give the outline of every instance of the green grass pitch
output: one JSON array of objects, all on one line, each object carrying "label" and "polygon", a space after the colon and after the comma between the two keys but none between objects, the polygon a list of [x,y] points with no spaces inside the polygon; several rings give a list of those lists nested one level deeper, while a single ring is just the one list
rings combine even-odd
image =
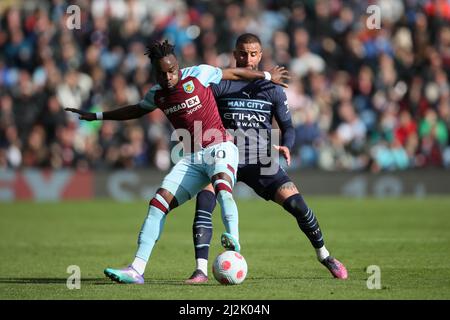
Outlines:
[{"label": "green grass pitch", "polygon": [[[137,236],[147,210],[147,202],[119,203],[103,200],[86,202],[42,203],[0,203],[0,299],[157,299],[170,300],[193,299],[285,299],[289,300],[312,299],[450,299],[450,197],[440,197],[417,199],[407,198],[378,200],[374,199],[357,200],[345,198],[309,197],[307,201],[318,217],[328,249],[348,267],[349,279],[345,281],[335,280],[323,266],[317,262],[314,251],[305,235],[299,231],[294,219],[275,204],[261,200],[239,200],[241,245],[249,267],[247,279],[240,286],[222,286],[212,277],[211,264],[213,259],[221,250],[219,238],[224,229],[220,217],[220,209],[216,208],[214,216],[215,229],[210,254],[210,281],[204,285],[190,286],[182,284],[195,267],[191,234],[194,200],[170,213],[162,237],[155,248],[145,276],[147,284],[140,286],[116,284],[105,278],[102,271],[106,267],[122,267],[129,264],[135,253]],[[69,290],[66,285],[69,265],[78,265],[81,271],[81,289]],[[370,265],[379,266],[381,274],[381,289],[367,289],[367,279],[371,276],[366,269]]]}]

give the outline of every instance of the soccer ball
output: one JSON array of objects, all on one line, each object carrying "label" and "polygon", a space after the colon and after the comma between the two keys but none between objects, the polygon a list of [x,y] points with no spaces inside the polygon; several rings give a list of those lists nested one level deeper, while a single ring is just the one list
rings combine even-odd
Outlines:
[{"label": "soccer ball", "polygon": [[212,270],[214,275],[215,279],[222,284],[227,285],[233,285],[242,283],[245,279],[247,275],[247,270],[248,270],[246,261],[243,256],[239,253],[234,251],[225,251],[217,256],[213,264]]}]

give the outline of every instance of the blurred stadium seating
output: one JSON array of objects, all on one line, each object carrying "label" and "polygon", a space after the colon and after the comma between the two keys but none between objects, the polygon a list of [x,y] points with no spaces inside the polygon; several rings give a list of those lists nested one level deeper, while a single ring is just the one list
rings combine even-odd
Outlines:
[{"label": "blurred stadium seating", "polygon": [[[287,93],[297,135],[292,169],[311,168],[334,171],[358,171],[377,172],[429,167],[450,168],[449,130],[450,126],[449,82],[450,60],[450,5],[448,1],[432,0],[411,0],[347,1],[341,0],[269,1],[248,0],[240,2],[228,1],[131,0],[23,1],[2,1],[0,5],[0,169],[37,168],[92,170],[120,168],[154,168],[164,171],[170,168],[171,128],[161,111],[138,120],[125,122],[102,122],[81,123],[76,116],[64,112],[63,107],[75,107],[92,111],[109,110],[116,107],[138,102],[154,80],[151,76],[149,61],[144,54],[145,45],[153,39],[167,38],[175,44],[182,66],[204,63],[222,67],[230,66],[233,62],[231,52],[238,35],[244,32],[257,33],[263,41],[264,53],[261,68],[267,70],[276,64],[288,66],[292,77]],[[81,28],[73,30],[66,27],[67,7],[72,4],[79,5],[81,14]],[[369,30],[366,25],[368,5],[378,5],[381,10],[381,29]]]}]

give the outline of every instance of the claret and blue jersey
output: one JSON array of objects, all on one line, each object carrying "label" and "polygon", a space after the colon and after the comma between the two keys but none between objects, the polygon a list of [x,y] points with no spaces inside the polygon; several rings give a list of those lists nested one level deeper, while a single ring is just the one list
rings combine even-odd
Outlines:
[{"label": "claret and blue jersey", "polygon": [[[189,131],[192,142],[203,147],[232,139],[227,134],[220,117],[214,97],[210,85],[219,83],[222,78],[222,72],[220,68],[213,67],[209,65],[200,65],[181,69],[179,75],[180,80],[174,88],[168,89],[164,89],[158,85],[154,86],[148,91],[143,99],[140,103],[141,107],[151,111],[157,108],[161,109],[165,114],[175,129],[185,129]],[[221,133],[221,141],[217,141],[214,137],[204,140],[203,134],[208,130],[215,130]],[[195,123],[201,124],[200,130],[195,130]]]}]

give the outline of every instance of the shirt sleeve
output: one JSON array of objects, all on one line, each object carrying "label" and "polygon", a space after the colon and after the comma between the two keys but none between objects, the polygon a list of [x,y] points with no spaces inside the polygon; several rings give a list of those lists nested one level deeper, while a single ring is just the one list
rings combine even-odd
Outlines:
[{"label": "shirt sleeve", "polygon": [[211,84],[217,84],[221,81],[222,77],[222,71],[220,68],[214,67],[210,65],[202,64],[202,65],[190,67],[182,69],[182,80],[189,76],[197,78],[203,86],[207,87]]},{"label": "shirt sleeve", "polygon": [[140,101],[139,106],[144,109],[151,111],[155,110],[157,107],[156,103],[155,102],[155,95],[157,90],[161,89],[162,88],[158,85],[156,85],[151,88],[148,91],[145,95],[143,99]]},{"label": "shirt sleeve", "polygon": [[215,98],[219,98],[233,91],[232,86],[232,82],[229,80],[223,80],[216,84],[212,84],[211,87],[213,94]]},{"label": "shirt sleeve", "polygon": [[281,87],[277,86],[273,92],[272,101],[274,105],[274,115],[282,133],[282,146],[286,146],[291,150],[294,145],[295,141],[295,131],[293,127],[292,122],[291,115],[289,109],[286,95],[284,91]]}]

